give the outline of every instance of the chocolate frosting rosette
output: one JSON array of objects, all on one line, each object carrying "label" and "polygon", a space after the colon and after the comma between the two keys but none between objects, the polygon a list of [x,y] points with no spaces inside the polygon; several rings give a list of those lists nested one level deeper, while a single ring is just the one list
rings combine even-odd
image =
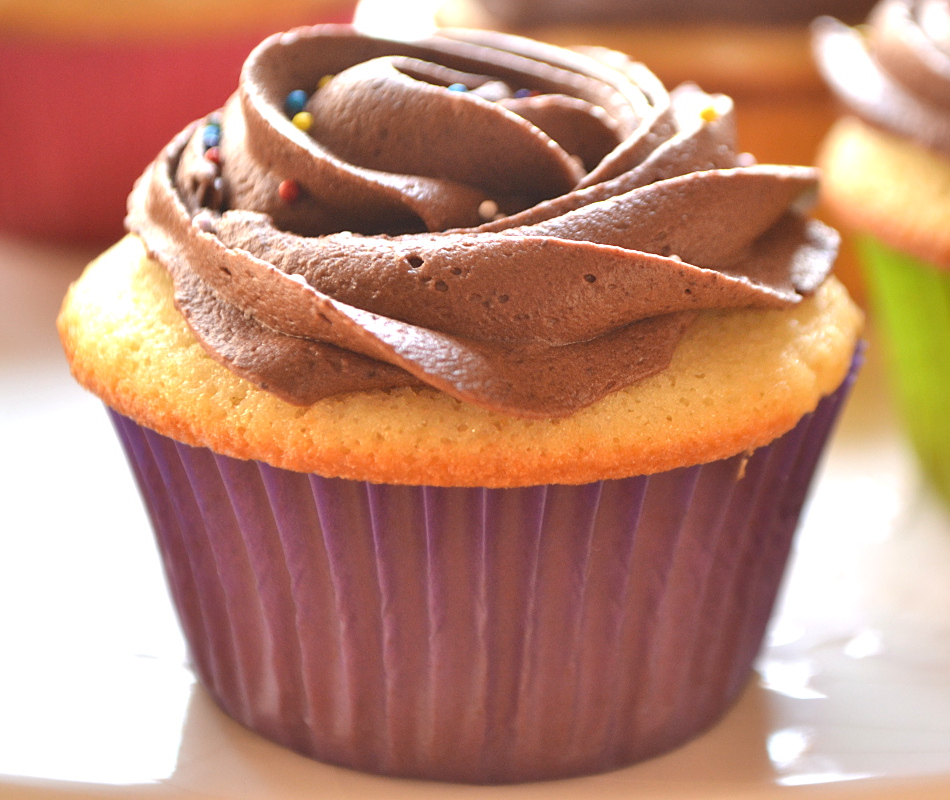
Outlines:
[{"label": "chocolate frosting rosette", "polygon": [[306,405],[328,395],[357,390],[425,384],[471,404],[526,417],[562,417],[665,367],[696,310],[712,308],[790,308],[825,280],[835,257],[838,236],[800,211],[815,192],[817,176],[810,168],[753,165],[735,153],[732,102],[685,84],[669,94],[644,66],[605,51],[581,54],[512,37],[452,30],[412,45],[370,38],[332,26],[281,34],[262,42],[245,64],[240,87],[222,111],[179,135],[147,172],[131,199],[128,225],[175,277],[177,304],[195,333],[215,358],[243,377],[293,403]]}]

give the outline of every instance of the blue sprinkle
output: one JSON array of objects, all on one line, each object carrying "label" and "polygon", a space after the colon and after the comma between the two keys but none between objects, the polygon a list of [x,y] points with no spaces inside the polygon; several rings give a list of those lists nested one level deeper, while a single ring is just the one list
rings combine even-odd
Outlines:
[{"label": "blue sprinkle", "polygon": [[204,128],[202,141],[205,148],[217,147],[220,143],[221,130],[219,126],[214,124],[209,124]]},{"label": "blue sprinkle", "polygon": [[516,98],[526,98],[532,96],[532,91],[528,89],[522,88],[515,91],[513,96]]},{"label": "blue sprinkle", "polygon": [[292,117],[303,110],[309,98],[308,94],[304,90],[298,89],[290,92],[287,96],[285,102],[285,109],[288,116]]},{"label": "blue sprinkle", "polygon": [[463,84],[459,83],[453,83],[447,87],[449,91],[458,92],[467,92],[469,91],[468,87]]}]

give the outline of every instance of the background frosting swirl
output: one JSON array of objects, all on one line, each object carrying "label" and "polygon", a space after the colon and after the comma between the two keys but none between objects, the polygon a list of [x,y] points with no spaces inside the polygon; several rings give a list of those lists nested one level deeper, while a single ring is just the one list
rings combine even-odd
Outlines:
[{"label": "background frosting swirl", "polygon": [[[488,32],[444,31],[429,40],[405,44],[368,37],[343,26],[294,30],[265,40],[247,59],[238,91],[220,114],[220,144],[209,160],[203,122],[196,123],[174,140],[147,171],[132,194],[127,224],[174,277],[177,306],[212,356],[254,383],[297,405],[353,390],[428,385],[463,401],[528,418],[566,416],[615,390],[666,368],[683,331],[701,308],[790,307],[822,283],[835,258],[837,234],[801,213],[802,200],[815,192],[816,172],[805,168],[756,165],[736,156],[731,101],[686,84],[669,93],[647,69],[614,52],[580,53]],[[283,107],[289,91],[304,88],[314,123],[307,132],[295,126]]]},{"label": "background frosting swirl", "polygon": [[814,50],[819,67],[832,89],[849,109],[865,121],[950,157],[950,0],[883,0],[873,10],[864,29],[850,28],[831,18],[820,18],[814,25]]}]

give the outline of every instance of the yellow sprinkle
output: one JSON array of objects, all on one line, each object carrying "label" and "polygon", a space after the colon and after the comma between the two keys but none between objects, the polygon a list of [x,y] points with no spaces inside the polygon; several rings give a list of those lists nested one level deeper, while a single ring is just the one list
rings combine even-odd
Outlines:
[{"label": "yellow sprinkle", "polygon": [[292,119],[293,124],[299,129],[305,132],[309,131],[313,123],[313,117],[311,113],[304,111],[302,111],[294,115]]},{"label": "yellow sprinkle", "polygon": [[705,121],[710,122],[716,121],[720,115],[713,104],[709,104],[702,109],[699,113],[701,118]]},{"label": "yellow sprinkle", "polygon": [[332,79],[335,76],[331,74],[327,74],[320,78],[317,85],[317,88],[320,89],[324,88]]}]

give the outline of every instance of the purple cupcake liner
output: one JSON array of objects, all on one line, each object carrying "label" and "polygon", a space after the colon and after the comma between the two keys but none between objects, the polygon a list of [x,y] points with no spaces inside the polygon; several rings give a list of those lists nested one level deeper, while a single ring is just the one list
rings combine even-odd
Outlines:
[{"label": "purple cupcake liner", "polygon": [[477,783],[518,782],[588,774],[618,768],[671,749],[709,727],[729,708],[749,677],[781,580],[798,517],[825,441],[857,371],[858,357],[846,382],[787,434],[752,454],[654,475],[580,485],[497,489],[380,485],[292,472],[183,445],[112,413],[153,521],[171,591],[200,679],[227,713],[254,731],[314,759],[380,774]]}]

